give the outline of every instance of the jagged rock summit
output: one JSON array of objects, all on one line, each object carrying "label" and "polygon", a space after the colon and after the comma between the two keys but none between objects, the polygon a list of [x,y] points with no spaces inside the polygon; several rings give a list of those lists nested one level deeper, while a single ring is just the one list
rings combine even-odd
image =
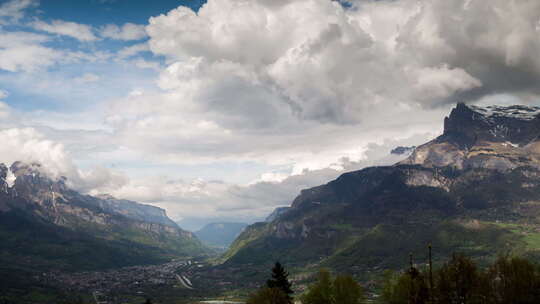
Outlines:
[{"label": "jagged rock summit", "polygon": [[417,164],[428,167],[438,167],[451,166],[459,169],[470,168],[488,168],[500,170],[508,170],[523,166],[540,167],[540,107],[515,105],[506,107],[500,106],[481,107],[459,103],[444,121],[444,131],[442,135],[431,141],[415,149],[411,156],[399,164]]}]

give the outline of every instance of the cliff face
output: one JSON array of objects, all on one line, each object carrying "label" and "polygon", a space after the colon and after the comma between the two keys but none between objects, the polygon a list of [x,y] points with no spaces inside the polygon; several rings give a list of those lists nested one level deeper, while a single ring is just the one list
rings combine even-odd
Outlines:
[{"label": "cliff face", "polygon": [[444,133],[437,138],[415,149],[411,156],[402,162],[402,164],[418,164],[430,167],[452,166],[460,169],[469,168],[488,168],[500,170],[506,170],[524,166],[531,166],[538,167],[540,158],[540,141],[538,137],[540,133],[540,107],[530,107],[518,106],[500,107],[496,106],[484,107],[468,106],[464,104],[458,104],[444,121]]},{"label": "cliff face", "polygon": [[526,223],[525,227],[536,227],[531,231],[535,236],[540,229],[540,221],[535,220],[540,214],[540,169],[536,147],[540,133],[538,115],[540,108],[527,108],[522,106],[481,108],[459,104],[445,120],[444,133],[436,139],[416,148],[409,158],[393,166],[373,167],[346,173],[326,184],[302,191],[287,210],[269,222],[249,226],[237,239],[222,259],[228,264],[260,263],[277,260],[302,266],[313,265],[345,270],[356,269],[372,270],[381,267],[399,267],[410,251],[423,254],[425,243],[432,242],[442,257],[456,251],[462,251],[474,256],[488,257],[505,250],[531,252],[529,239],[506,228],[501,223]]},{"label": "cliff face", "polygon": [[159,224],[171,227],[178,227],[178,225],[168,217],[164,209],[153,206],[141,204],[128,200],[117,199],[109,195],[96,196],[96,204],[106,211],[122,215],[135,220]]},{"label": "cliff face", "polygon": [[[14,223],[25,221],[31,223],[21,227],[0,224],[0,233],[22,235],[12,240],[19,243],[24,242],[25,238],[29,242],[39,242],[43,251],[37,250],[37,254],[31,255],[28,259],[44,259],[54,247],[47,243],[65,239],[80,238],[84,240],[81,244],[69,241],[64,242],[61,251],[68,251],[77,246],[116,249],[118,256],[127,255],[133,257],[125,260],[118,259],[104,260],[94,266],[96,267],[132,264],[137,263],[150,263],[175,257],[197,256],[207,254],[207,250],[192,233],[182,229],[167,217],[163,209],[125,200],[118,200],[111,197],[95,197],[81,194],[67,187],[65,178],[52,179],[44,173],[44,169],[37,163],[30,164],[16,162],[8,168],[4,164],[0,164],[0,217]],[[51,233],[35,241],[32,236],[33,225]],[[70,255],[63,262],[75,267],[78,263],[79,257]],[[6,246],[5,250],[13,256],[21,254],[17,249]],[[14,181],[7,182],[10,173],[14,177]]]}]

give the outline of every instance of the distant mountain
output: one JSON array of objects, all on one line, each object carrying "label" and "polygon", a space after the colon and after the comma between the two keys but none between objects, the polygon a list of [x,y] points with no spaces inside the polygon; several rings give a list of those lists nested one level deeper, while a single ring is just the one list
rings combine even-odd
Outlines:
[{"label": "distant mountain", "polygon": [[205,225],[203,228],[195,232],[195,235],[204,243],[209,246],[223,248],[227,248],[240,234],[247,225],[248,224],[242,223],[230,223],[224,222],[222,223],[213,223]]},{"label": "distant mountain", "polygon": [[423,259],[427,242],[432,242],[436,259],[457,251],[484,259],[491,259],[499,253],[525,254],[540,261],[540,128],[540,108],[520,106],[483,108],[458,104],[444,121],[444,133],[437,138],[416,148],[409,158],[393,166],[373,167],[347,173],[324,185],[301,191],[288,210],[271,221],[248,226],[221,259],[227,265],[265,265],[277,260],[299,267],[317,268],[323,266],[364,276],[384,268],[399,268],[404,266],[409,252]]},{"label": "distant mountain", "polygon": [[[40,164],[16,162],[9,167],[0,164],[0,248],[0,273],[29,273],[54,270],[58,271],[91,270],[142,264],[151,264],[167,261],[173,258],[205,255],[208,251],[193,234],[180,228],[167,217],[163,209],[125,200],[118,200],[111,197],[97,197],[81,194],[67,187],[65,177],[54,180],[47,176]],[[14,182],[8,179],[8,174],[15,177]],[[25,275],[26,281],[32,275]]]}]

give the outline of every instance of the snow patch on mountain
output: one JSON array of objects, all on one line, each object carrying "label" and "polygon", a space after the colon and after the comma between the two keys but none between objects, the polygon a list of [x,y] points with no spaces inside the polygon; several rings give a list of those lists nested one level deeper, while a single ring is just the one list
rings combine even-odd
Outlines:
[{"label": "snow patch on mountain", "polygon": [[487,118],[504,117],[517,119],[524,120],[533,120],[540,115],[540,107],[532,106],[515,105],[509,106],[487,106],[483,107],[472,105],[468,105],[469,108]]},{"label": "snow patch on mountain", "polygon": [[5,180],[9,188],[12,188],[14,185],[16,178],[16,177],[11,170],[7,170],[7,176]]}]

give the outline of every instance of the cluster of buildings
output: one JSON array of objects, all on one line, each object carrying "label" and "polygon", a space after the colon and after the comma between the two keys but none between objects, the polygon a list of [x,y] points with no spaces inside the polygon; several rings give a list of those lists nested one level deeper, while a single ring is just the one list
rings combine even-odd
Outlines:
[{"label": "cluster of buildings", "polygon": [[191,284],[189,280],[190,269],[202,266],[202,265],[188,261],[180,261],[178,260],[159,265],[137,266],[127,267],[103,271],[82,272],[74,273],[57,272],[43,273],[40,279],[46,284],[56,286],[66,291],[83,292],[97,292],[101,294],[118,293],[143,294],[145,289],[155,286],[168,285],[176,285],[180,284],[185,287],[187,281]]}]

